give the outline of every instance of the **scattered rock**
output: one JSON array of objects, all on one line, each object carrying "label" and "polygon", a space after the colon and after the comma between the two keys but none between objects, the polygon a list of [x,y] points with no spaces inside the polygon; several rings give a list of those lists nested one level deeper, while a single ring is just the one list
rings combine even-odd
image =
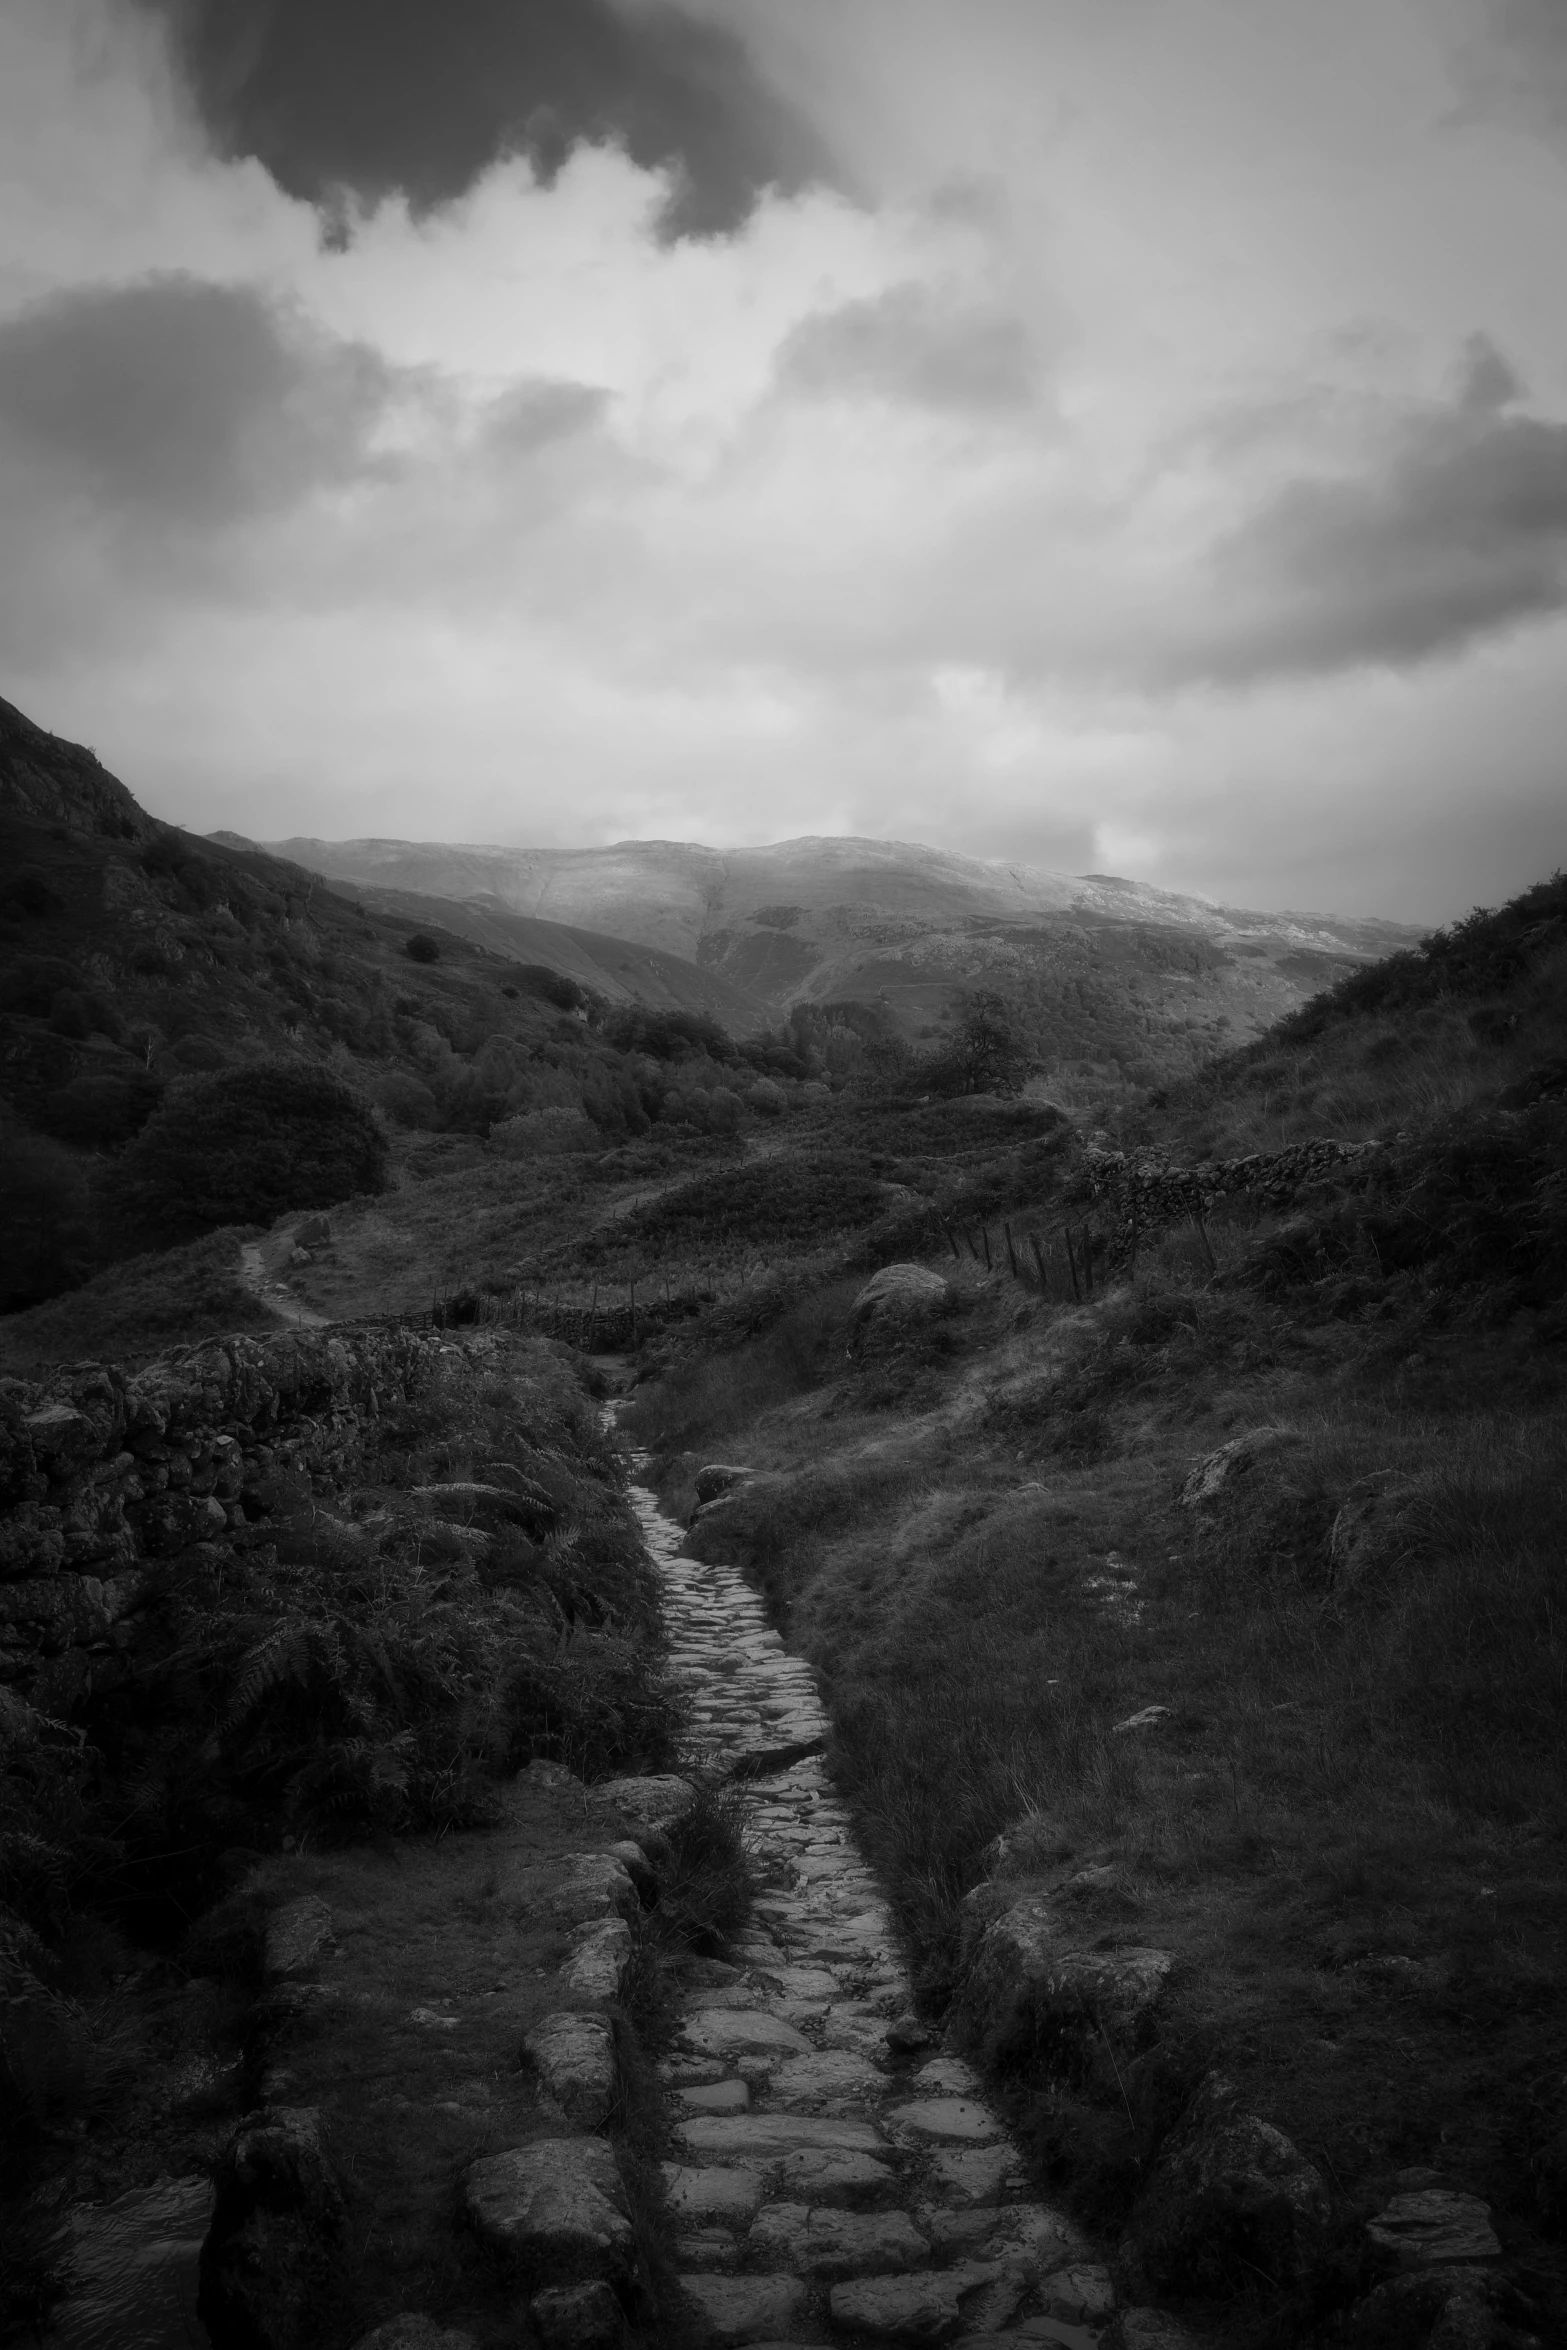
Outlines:
[{"label": "scattered rock", "polygon": [[1161,1704],[1151,1704],[1112,1726],[1112,1735],[1151,1727],[1168,1717],[1172,1710],[1169,1706]]},{"label": "scattered rock", "polygon": [[1249,1471],[1262,1456],[1284,1445],[1300,1441],[1296,1431],[1268,1426],[1248,1432],[1227,1442],[1200,1462],[1187,1477],[1180,1496],[1181,1506],[1189,1508],[1207,1505],[1218,1499],[1239,1476]]},{"label": "scattered rock", "polygon": [[915,2015],[906,2015],[897,2019],[886,2028],[885,2039],[888,2047],[894,2054],[914,2054],[930,2046],[934,2043],[934,2035]]},{"label": "scattered rock", "polygon": [[699,2054],[725,2058],[761,2054],[779,2059],[812,2054],[811,2044],[794,2026],[764,2010],[720,2008],[702,2010],[687,2017],[681,2032],[682,2043]]},{"label": "scattered rock", "polygon": [[771,2111],[738,2117],[698,2117],[685,2123],[680,2134],[688,2150],[716,2161],[766,2164],[805,2151],[829,2151],[873,2156],[883,2150],[883,2141],[870,2123]]},{"label": "scattered rock", "polygon": [[1287,2289],[1303,2283],[1321,2254],[1330,2208],[1327,2191],[1317,2170],[1278,2129],[1242,2109],[1232,2085],[1210,2075],[1166,2143],[1123,2235],[1122,2258],[1129,2285],[1146,2278],[1158,2286],[1196,2290],[1223,2283],[1239,2260]]},{"label": "scattered rock", "polygon": [[983,2206],[995,2203],[1017,2168],[1017,2157],[1009,2144],[1001,2143],[987,2148],[942,2149],[931,2156],[927,2168],[932,2187],[956,2206]]},{"label": "scattered rock", "polygon": [[270,1915],[264,1932],[263,1975],[268,1984],[306,1980],[314,1974],[322,1956],[334,1943],[332,1912],[324,1901],[309,1895],[287,1904]]},{"label": "scattered rock", "polygon": [[788,2332],[807,2297],[806,2285],[794,2277],[783,2275],[726,2278],[721,2276],[684,2275],[679,2281],[713,2342],[720,2345],[758,2344]]},{"label": "scattered rock", "polygon": [[618,2350],[625,2339],[624,2315],[616,2295],[606,2281],[594,2280],[573,2286],[550,2288],[534,2296],[529,2306],[529,2315],[543,2350]]},{"label": "scattered rock", "polygon": [[601,2139],[546,2139],[479,2160],[469,2167],[464,2183],[464,2203],[470,2221],[485,2246],[527,2263],[558,2282],[628,2278],[634,2261],[634,2242],[625,2195],[612,2152]]},{"label": "scattered rock", "polygon": [[641,1912],[641,1899],[624,1862],[606,1851],[571,1856],[567,1874],[547,1899],[550,1912],[561,1921],[579,1925],[616,1915],[627,1920]]},{"label": "scattered rock", "polygon": [[585,2130],[597,2129],[607,2118],[616,2098],[616,2067],[614,2042],[609,2023],[602,2015],[564,2010],[549,2014],[525,2036],[524,2050],[546,2089],[569,2118]]},{"label": "scattered rock", "polygon": [[1434,2186],[1396,2195],[1368,2225],[1368,2234],[1377,2245],[1394,2254],[1405,2268],[1487,2261],[1499,2257],[1501,2248],[1492,2227],[1489,2207],[1478,2197]]},{"label": "scattered rock", "polygon": [[[994,2264],[968,2264],[945,2271],[912,2276],[865,2278],[832,2287],[829,2302],[833,2322],[847,2331],[857,2330],[873,2338],[912,2344],[938,2344],[952,2338],[964,2323],[963,2301],[994,2284],[1005,2283],[1004,2271]],[[995,2321],[988,2311],[966,2313],[993,2326]]]},{"label": "scattered rock", "polygon": [[885,2161],[869,2153],[807,2148],[788,2154],[776,2167],[775,2175],[783,2195],[812,2205],[861,2210],[885,2206],[897,2196],[900,2184],[898,2176]]}]

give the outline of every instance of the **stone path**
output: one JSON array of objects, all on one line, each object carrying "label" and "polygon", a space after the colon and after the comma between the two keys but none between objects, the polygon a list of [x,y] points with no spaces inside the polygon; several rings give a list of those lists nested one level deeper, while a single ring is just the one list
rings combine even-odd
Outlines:
[{"label": "stone path", "polygon": [[690,1765],[735,1774],[745,1791],[749,1839],[764,1889],[730,1963],[706,1962],[665,2073],[682,2132],[684,2160],[666,2166],[671,2206],[682,2230],[676,2260],[697,2321],[720,2344],[1015,2344],[1057,2343],[1065,2350],[1092,2350],[1114,2314],[1110,2278],[1062,2213],[1031,2199],[1018,2155],[967,2065],[940,2052],[917,2023],[887,1910],[819,1758],[827,1725],[806,1663],[788,1655],[738,1571],[681,1556],[681,1533],[642,1487],[632,1497],[664,1585],[673,1667],[693,1692]]}]

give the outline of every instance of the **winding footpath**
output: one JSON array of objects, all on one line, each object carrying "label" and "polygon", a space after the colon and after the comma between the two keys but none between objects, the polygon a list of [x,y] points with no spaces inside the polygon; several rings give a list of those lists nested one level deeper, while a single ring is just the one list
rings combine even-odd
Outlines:
[{"label": "winding footpath", "polygon": [[690,1770],[729,1775],[744,1793],[749,1846],[763,1890],[728,1962],[699,1961],[676,2052],[663,2063],[684,2158],[665,2167],[682,2283],[702,2327],[720,2344],[972,2344],[1058,2343],[1065,2350],[1091,2350],[1115,2313],[1110,2279],[1062,2213],[1029,2198],[1021,2160],[967,2064],[938,2052],[916,2018],[888,1913],[820,1759],[827,1726],[807,1664],[788,1655],[738,1571],[682,1556],[682,1534],[643,1486],[631,1491],[664,1590],[674,1672],[691,1692]]}]

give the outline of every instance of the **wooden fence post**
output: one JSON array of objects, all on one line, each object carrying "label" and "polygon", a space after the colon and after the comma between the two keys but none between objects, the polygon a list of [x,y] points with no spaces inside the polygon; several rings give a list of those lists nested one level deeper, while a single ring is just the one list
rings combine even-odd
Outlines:
[{"label": "wooden fence post", "polygon": [[1003,1229],[1011,1271],[1014,1279],[1021,1279],[1017,1254],[1012,1235],[1009,1221],[1003,1220]]},{"label": "wooden fence post", "polygon": [[1083,1263],[1085,1288],[1087,1297],[1092,1300],[1094,1288],[1091,1249],[1091,1238],[1089,1226],[1085,1223],[1080,1232],[1080,1247]]},{"label": "wooden fence post", "polygon": [[981,1231],[984,1253],[984,1261],[987,1272],[992,1270],[992,1260],[987,1227],[982,1223]]},{"label": "wooden fence post", "polygon": [[633,1280],[628,1284],[629,1298],[630,1336],[630,1343],[634,1346],[636,1342],[636,1321],[635,1284]]},{"label": "wooden fence post", "polygon": [[1050,1289],[1046,1266],[1037,1236],[1031,1232],[1028,1237],[1038,1276],[1041,1295],[1049,1299]]},{"label": "wooden fence post", "polygon": [[951,1228],[946,1223],[944,1219],[937,1219],[951,1249],[954,1259],[961,1261],[961,1253]]},{"label": "wooden fence post", "polygon": [[1198,1234],[1211,1275],[1217,1273],[1216,1261],[1206,1229],[1205,1219],[1200,1208],[1193,1207],[1190,1211],[1191,1220]]},{"label": "wooden fence post", "polygon": [[1070,1226],[1066,1225],[1061,1229],[1071,1280],[1074,1302],[1082,1303],[1082,1293],[1079,1282],[1077,1265],[1073,1249]]}]

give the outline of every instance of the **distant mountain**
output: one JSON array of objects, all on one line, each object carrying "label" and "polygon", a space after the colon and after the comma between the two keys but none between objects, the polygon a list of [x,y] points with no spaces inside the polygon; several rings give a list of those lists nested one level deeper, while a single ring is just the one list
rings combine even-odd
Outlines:
[{"label": "distant mountain", "polygon": [[756,849],[719,851],[699,844],[642,840],[568,852],[387,840],[275,842],[272,852],[392,904],[408,891],[462,906],[468,918],[498,923],[504,915],[591,929],[690,961],[778,1019],[793,1005],[875,1001],[910,1040],[937,1034],[957,993],[978,984],[998,985],[1026,1010],[1045,1063],[1114,1067],[1150,1080],[1182,1070],[1221,1044],[1251,1036],[1356,966],[1412,943],[1419,933],[1397,923],[1305,913],[1268,914],[1231,908],[1115,875],[1062,876],[1019,864],[989,863],[910,842],[808,837]]}]

